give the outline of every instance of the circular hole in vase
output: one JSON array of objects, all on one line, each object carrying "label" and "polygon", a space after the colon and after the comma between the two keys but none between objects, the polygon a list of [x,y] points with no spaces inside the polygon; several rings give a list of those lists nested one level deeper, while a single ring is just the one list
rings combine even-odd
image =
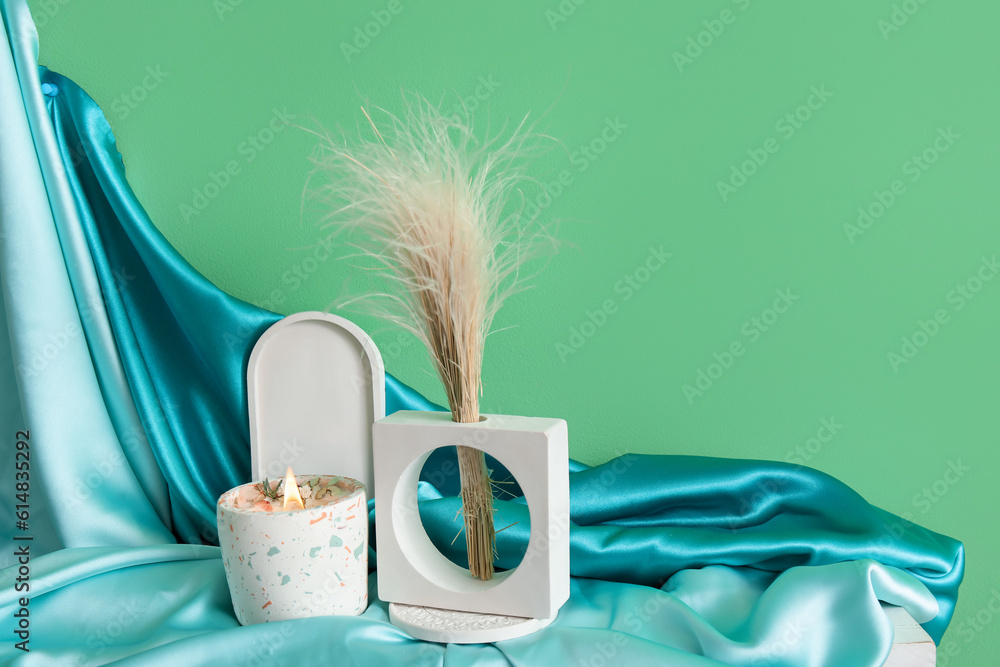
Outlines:
[{"label": "circular hole in vase", "polygon": [[[468,569],[465,528],[461,495],[461,483],[457,450],[456,446],[443,446],[432,451],[421,469],[417,485],[420,521],[431,542],[443,556],[460,567]],[[531,528],[530,512],[519,484],[506,467],[487,453],[485,457],[493,497],[495,541],[494,567],[498,573],[516,568],[526,555]]]}]

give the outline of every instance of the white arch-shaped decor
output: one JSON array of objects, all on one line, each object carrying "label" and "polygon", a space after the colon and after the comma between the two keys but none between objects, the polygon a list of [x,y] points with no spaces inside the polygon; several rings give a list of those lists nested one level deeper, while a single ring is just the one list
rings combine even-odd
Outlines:
[{"label": "white arch-shaped decor", "polygon": [[251,353],[247,370],[252,472],[254,480],[283,477],[290,464],[297,474],[325,474],[352,477],[365,484],[369,497],[374,497],[374,477],[372,451],[372,423],[385,416],[385,378],[382,358],[372,339],[355,324],[344,318],[324,312],[314,311],[294,314],[280,320],[265,331]]}]

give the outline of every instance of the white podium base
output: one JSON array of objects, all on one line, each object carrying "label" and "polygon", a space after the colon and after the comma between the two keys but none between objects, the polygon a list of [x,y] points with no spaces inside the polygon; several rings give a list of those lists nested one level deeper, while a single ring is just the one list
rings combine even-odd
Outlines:
[{"label": "white podium base", "polygon": [[936,647],[932,640],[923,629],[904,609],[883,603],[882,606],[894,627],[894,642],[889,656],[883,667],[933,667],[936,663]]},{"label": "white podium base", "polygon": [[389,603],[389,616],[391,623],[417,639],[442,643],[468,644],[473,643],[489,643],[522,637],[533,633],[549,625],[554,619],[539,619],[455,611],[420,606]]}]

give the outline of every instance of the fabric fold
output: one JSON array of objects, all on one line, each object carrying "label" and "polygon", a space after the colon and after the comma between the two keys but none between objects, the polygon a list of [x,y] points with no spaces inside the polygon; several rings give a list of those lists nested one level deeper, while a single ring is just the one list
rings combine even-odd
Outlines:
[{"label": "fabric fold", "polygon": [[[34,652],[62,664],[122,664],[251,665],[313,663],[326,660],[348,665],[447,664],[573,664],[770,665],[791,667],[803,664],[858,667],[881,665],[892,646],[892,628],[878,601],[882,599],[904,606],[915,618],[934,616],[936,599],[904,572],[869,560],[790,569],[779,574],[748,568],[713,566],[674,573],[661,588],[587,578],[573,578],[570,598],[555,621],[539,635],[487,645],[444,645],[415,641],[389,623],[386,603],[377,598],[377,573],[370,578],[371,605],[362,616],[321,617],[240,627],[233,613],[218,548],[194,545],[163,545],[151,547],[67,549],[38,558],[34,564],[37,589],[32,600]],[[14,610],[10,571],[0,574],[0,611]],[[11,651],[7,643],[0,654],[10,664],[31,664],[28,655]]]},{"label": "fabric fold", "polygon": [[[37,548],[52,549],[67,545],[136,545],[174,540],[161,521],[131,466],[123,465],[125,457],[103,396],[89,345],[83,334],[83,324],[53,216],[53,200],[61,207],[75,207],[75,202],[64,200],[65,191],[48,191],[41,164],[50,155],[38,153],[33,124],[49,124],[47,115],[32,115],[45,107],[34,63],[37,52],[35,31],[24,3],[4,1],[2,7],[5,27],[0,64],[0,115],[3,119],[0,146],[0,277],[10,345],[11,369],[17,384],[21,415],[17,424],[3,424],[5,434],[24,429],[30,436],[32,517],[24,529],[37,532]],[[5,471],[14,480],[12,455]],[[15,529],[13,521],[3,526],[4,535]],[[10,552],[3,553],[0,562],[10,563]],[[118,506],[116,498],[128,498],[130,502]]]}]

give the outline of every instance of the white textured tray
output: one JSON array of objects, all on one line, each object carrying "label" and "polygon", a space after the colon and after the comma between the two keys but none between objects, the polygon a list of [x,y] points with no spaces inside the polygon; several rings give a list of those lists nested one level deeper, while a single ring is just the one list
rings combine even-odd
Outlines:
[{"label": "white textured tray", "polygon": [[445,610],[428,607],[390,603],[388,607],[390,620],[393,625],[404,630],[416,639],[441,643],[469,644],[474,643],[489,643],[522,637],[542,629],[551,623],[554,619],[538,619]]},{"label": "white textured tray", "polygon": [[283,477],[289,464],[299,474],[322,474],[352,477],[364,483],[371,498],[374,494],[371,429],[373,422],[385,416],[385,378],[381,355],[371,338],[355,324],[341,317],[322,312],[304,312],[285,317],[266,330],[254,347],[248,365],[248,388],[252,474],[254,480]]}]

